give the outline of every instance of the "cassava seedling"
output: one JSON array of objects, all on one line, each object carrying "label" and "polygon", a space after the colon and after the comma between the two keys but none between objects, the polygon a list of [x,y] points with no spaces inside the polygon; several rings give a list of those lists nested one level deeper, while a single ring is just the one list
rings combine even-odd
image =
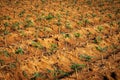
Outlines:
[{"label": "cassava seedling", "polygon": [[36,78],[41,76],[40,73],[36,72],[32,75],[35,77],[36,77]]},{"label": "cassava seedling", "polygon": [[103,39],[99,36],[98,36],[94,39],[94,43],[100,43],[102,40]]},{"label": "cassava seedling", "polygon": [[65,25],[65,26],[67,29],[71,29],[72,28],[72,24],[71,26],[70,22],[67,21]]},{"label": "cassava seedling", "polygon": [[81,54],[80,57],[80,59],[87,61],[90,61],[92,57],[86,54]]},{"label": "cassava seedling", "polygon": [[2,17],[4,18],[2,19],[6,20],[10,20],[11,18],[11,17],[7,15]]},{"label": "cassava seedling", "polygon": [[9,33],[9,30],[8,32],[7,28],[9,25],[8,21],[7,23],[6,21],[4,24],[5,29],[4,27],[4,33],[5,35]]},{"label": "cassava seedling", "polygon": [[78,73],[77,75],[78,70],[80,70],[84,68],[86,66],[83,64],[72,63],[71,68],[73,70],[76,72],[76,76],[78,79]]},{"label": "cassava seedling", "polygon": [[77,2],[77,0],[73,0],[73,4],[74,6]]},{"label": "cassava seedling", "polygon": [[25,32],[23,30],[19,30],[20,35],[24,37],[25,36],[26,36]]},{"label": "cassava seedling", "polygon": [[87,25],[88,24],[91,22],[87,19],[84,19],[84,23],[86,27]]},{"label": "cassava seedling", "polygon": [[108,47],[107,46],[105,47],[97,46],[96,49],[101,52],[105,52],[106,51]]},{"label": "cassava seedling", "polygon": [[56,80],[58,80],[56,77],[60,75],[61,76],[68,76],[69,74],[68,73],[63,71],[64,70],[56,69],[55,69],[53,73],[53,77],[54,76]]},{"label": "cassava seedling", "polygon": [[118,24],[118,28],[120,28],[120,21],[116,24]]},{"label": "cassava seedling", "polygon": [[10,32],[8,30],[4,30],[4,35],[6,35]]},{"label": "cassava seedling", "polygon": [[107,15],[111,20],[112,16],[111,14],[107,14]]},{"label": "cassava seedling", "polygon": [[20,12],[18,16],[20,17],[24,17],[23,16],[25,12],[25,10],[24,10]]},{"label": "cassava seedling", "polygon": [[83,24],[83,21],[80,21],[76,24],[81,25]]},{"label": "cassava seedling", "polygon": [[85,66],[85,64],[82,64],[72,63],[71,68],[72,70],[77,71],[80,69],[84,68]]},{"label": "cassava seedling", "polygon": [[60,27],[62,24],[60,19],[59,18],[56,24],[58,27],[58,31],[60,35],[61,32],[61,27]]},{"label": "cassava seedling", "polygon": [[42,3],[45,3],[47,1],[45,0],[41,0]]},{"label": "cassava seedling", "polygon": [[36,48],[42,49],[43,47],[43,45],[39,42],[32,41],[31,43],[31,47],[32,46]]},{"label": "cassava seedling", "polygon": [[110,27],[112,27],[114,24],[114,22],[110,21],[112,22],[109,22]]},{"label": "cassava seedling", "polygon": [[52,71],[48,69],[46,69],[47,73],[51,73]]},{"label": "cassava seedling", "polygon": [[92,2],[91,0],[87,0],[86,2],[89,6],[90,4],[91,6]]},{"label": "cassava seedling", "polygon": [[66,16],[69,16],[69,11],[66,11]]},{"label": "cassava seedling", "polygon": [[100,32],[104,29],[103,26],[98,26],[97,29],[98,32]]},{"label": "cassava seedling", "polygon": [[5,29],[7,29],[5,28],[9,26],[9,24],[10,23],[6,22],[5,21],[4,25]]},{"label": "cassava seedling", "polygon": [[45,18],[46,20],[50,20],[54,18],[54,17],[50,12]]},{"label": "cassava seedling", "polygon": [[16,22],[12,24],[12,28],[16,30],[20,28],[19,27],[20,23],[18,22]]},{"label": "cassava seedling", "polygon": [[33,77],[29,80],[35,80],[39,78],[40,79],[45,79],[46,76],[39,72],[35,72],[33,75]]},{"label": "cassava seedling", "polygon": [[39,4],[37,4],[36,3],[35,8],[38,8],[39,6]]},{"label": "cassava seedling", "polygon": [[0,64],[2,67],[5,63],[5,61],[1,59],[0,60]]},{"label": "cassava seedling", "polygon": [[30,27],[34,26],[34,22],[31,20],[26,20],[26,21],[25,27],[28,28],[26,27]]},{"label": "cassava seedling", "polygon": [[6,50],[4,50],[3,53],[6,57],[10,57],[10,55],[8,51]]},{"label": "cassava seedling", "polygon": [[64,35],[65,38],[70,38],[70,34],[67,33],[65,34]]},{"label": "cassava seedling", "polygon": [[61,20],[59,18],[56,24],[58,26],[62,25],[61,24]]},{"label": "cassava seedling", "polygon": [[51,43],[51,49],[50,47],[51,52],[53,52],[57,50],[58,49],[58,45],[53,43],[52,45]]},{"label": "cassava seedling", "polygon": [[26,72],[27,71],[24,71],[22,72],[23,76],[27,78],[28,76]]},{"label": "cassava seedling", "polygon": [[74,33],[74,35],[77,39],[78,38],[81,36],[80,33]]},{"label": "cassava seedling", "polygon": [[17,54],[23,54],[24,52],[24,50],[20,47],[14,52]]},{"label": "cassava seedling", "polygon": [[17,67],[15,62],[11,63],[9,65],[10,68],[16,68]]},{"label": "cassava seedling", "polygon": [[91,14],[93,18],[97,16],[97,15],[93,13],[94,14]]}]

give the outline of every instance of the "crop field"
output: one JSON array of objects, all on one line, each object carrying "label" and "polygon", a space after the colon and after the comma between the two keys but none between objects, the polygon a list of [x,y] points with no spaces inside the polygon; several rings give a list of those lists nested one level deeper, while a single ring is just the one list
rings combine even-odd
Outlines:
[{"label": "crop field", "polygon": [[0,80],[120,80],[120,0],[0,0]]}]

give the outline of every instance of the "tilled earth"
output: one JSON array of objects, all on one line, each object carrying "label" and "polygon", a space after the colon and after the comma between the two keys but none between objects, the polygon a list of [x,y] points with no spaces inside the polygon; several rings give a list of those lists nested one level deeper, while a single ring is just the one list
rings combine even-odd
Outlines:
[{"label": "tilled earth", "polygon": [[120,80],[120,0],[0,0],[0,80]]}]

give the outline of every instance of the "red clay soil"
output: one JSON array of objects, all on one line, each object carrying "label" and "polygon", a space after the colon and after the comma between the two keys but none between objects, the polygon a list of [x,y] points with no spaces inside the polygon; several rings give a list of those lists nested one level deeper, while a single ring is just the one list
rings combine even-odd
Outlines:
[{"label": "red clay soil", "polygon": [[120,0],[0,0],[0,80],[120,80]]}]

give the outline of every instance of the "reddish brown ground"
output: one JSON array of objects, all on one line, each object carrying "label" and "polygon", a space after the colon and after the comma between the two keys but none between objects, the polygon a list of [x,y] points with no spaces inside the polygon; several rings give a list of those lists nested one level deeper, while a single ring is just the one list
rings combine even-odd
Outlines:
[{"label": "reddish brown ground", "polygon": [[120,0],[0,0],[0,80],[120,80]]}]

